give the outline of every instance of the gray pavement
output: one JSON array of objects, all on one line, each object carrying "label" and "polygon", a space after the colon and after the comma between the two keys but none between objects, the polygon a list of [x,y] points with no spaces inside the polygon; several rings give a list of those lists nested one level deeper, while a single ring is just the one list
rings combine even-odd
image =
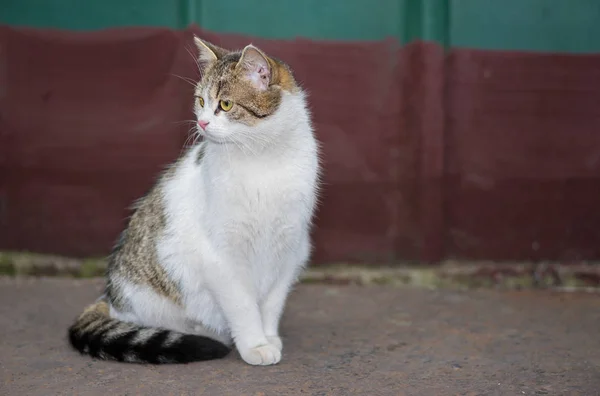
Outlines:
[{"label": "gray pavement", "polygon": [[96,361],[72,351],[66,341],[66,328],[83,307],[97,297],[102,285],[101,280],[35,279],[0,278],[0,395],[346,395],[600,395],[600,295],[524,291],[520,292],[435,290],[370,286],[300,285],[292,294],[283,320],[284,356],[280,365],[266,367],[247,366],[234,352],[223,360],[176,366],[146,366]]}]

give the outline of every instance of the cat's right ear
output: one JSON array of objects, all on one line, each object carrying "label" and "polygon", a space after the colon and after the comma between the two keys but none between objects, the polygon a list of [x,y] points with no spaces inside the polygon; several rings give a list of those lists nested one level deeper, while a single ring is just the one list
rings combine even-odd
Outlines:
[{"label": "cat's right ear", "polygon": [[221,58],[228,53],[228,51],[201,39],[194,35],[194,42],[197,48],[199,53],[198,58],[201,63],[205,64],[209,64]]}]

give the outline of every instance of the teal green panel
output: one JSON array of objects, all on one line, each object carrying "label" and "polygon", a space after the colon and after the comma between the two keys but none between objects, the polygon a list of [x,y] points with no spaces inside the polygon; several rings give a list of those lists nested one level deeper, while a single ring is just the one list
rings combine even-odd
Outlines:
[{"label": "teal green panel", "polygon": [[390,36],[400,38],[404,31],[401,23],[406,2],[415,0],[256,0],[206,1],[200,1],[195,20],[203,27],[213,31],[242,33],[263,37],[289,39],[297,36],[319,39],[342,40],[378,40]]},{"label": "teal green panel", "polygon": [[213,31],[245,34],[269,38],[290,39],[296,37],[332,40],[379,40],[389,37],[394,37],[404,42],[417,38],[445,41],[448,0],[376,0],[376,8],[373,0],[233,0],[225,1],[195,0],[0,0],[0,23],[41,28],[57,28],[73,30],[91,30],[114,27],[131,26],[161,26],[181,29],[192,23]]},{"label": "teal green panel", "polygon": [[531,50],[561,52],[600,52],[600,0],[450,0],[450,32],[449,37],[451,46],[514,50]]},{"label": "teal green panel", "polygon": [[404,12],[404,25],[405,33],[403,41],[411,41],[415,39],[421,39],[431,41],[436,41],[445,45],[447,44],[449,23],[448,18],[448,0],[426,0],[412,1],[408,0]]},{"label": "teal green panel", "polygon": [[78,30],[89,30],[127,26],[159,26],[182,29],[192,23],[213,31],[246,34],[269,38],[289,39],[296,37],[333,40],[378,40],[388,37],[396,37],[403,43],[416,39],[436,41],[448,46],[512,50],[533,50],[559,52],[600,52],[600,0],[231,0],[225,1],[199,0],[0,0],[0,22],[11,25]]},{"label": "teal green panel", "polygon": [[161,26],[175,28],[184,27],[189,21],[186,15],[188,2],[184,0],[45,0],[0,0],[0,23],[21,26],[26,26],[38,28],[57,28],[75,30],[91,30],[111,27],[132,26]]},{"label": "teal green panel", "polygon": [[378,40],[388,37],[403,38],[406,33],[419,34],[420,24],[410,31],[403,24],[414,18],[420,21],[420,15],[407,15],[410,10],[406,6],[415,0],[376,0],[377,7],[372,0],[231,0],[225,1],[203,0],[6,0],[0,0],[0,23],[41,28],[58,28],[72,30],[90,30],[126,26],[162,26],[174,28],[183,28],[193,23],[214,31],[246,34],[269,38],[287,39],[297,37],[336,40]]}]

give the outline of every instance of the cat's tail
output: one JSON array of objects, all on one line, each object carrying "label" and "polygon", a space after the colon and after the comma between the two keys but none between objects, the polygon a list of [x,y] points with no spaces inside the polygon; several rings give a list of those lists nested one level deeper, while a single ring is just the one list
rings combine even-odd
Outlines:
[{"label": "cat's tail", "polygon": [[223,358],[230,352],[230,348],[220,342],[204,336],[185,334],[165,329],[144,327],[114,319],[109,316],[109,307],[107,302],[101,300],[91,305],[80,315],[69,329],[68,333],[71,345],[80,352],[99,359],[138,363],[162,364],[171,363],[185,363]]}]

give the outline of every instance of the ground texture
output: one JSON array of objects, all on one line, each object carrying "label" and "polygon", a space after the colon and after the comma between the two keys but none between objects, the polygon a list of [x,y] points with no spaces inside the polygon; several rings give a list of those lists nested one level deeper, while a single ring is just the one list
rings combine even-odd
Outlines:
[{"label": "ground texture", "polygon": [[71,350],[66,341],[66,328],[83,307],[98,296],[102,286],[100,280],[36,279],[0,278],[0,395],[364,395],[580,395],[591,396],[600,395],[600,294],[542,292],[429,290],[403,287],[361,286],[301,285],[292,293],[283,322],[284,356],[280,364],[268,367],[254,367],[244,364],[235,351],[223,360],[178,366],[146,366],[95,361]]}]

